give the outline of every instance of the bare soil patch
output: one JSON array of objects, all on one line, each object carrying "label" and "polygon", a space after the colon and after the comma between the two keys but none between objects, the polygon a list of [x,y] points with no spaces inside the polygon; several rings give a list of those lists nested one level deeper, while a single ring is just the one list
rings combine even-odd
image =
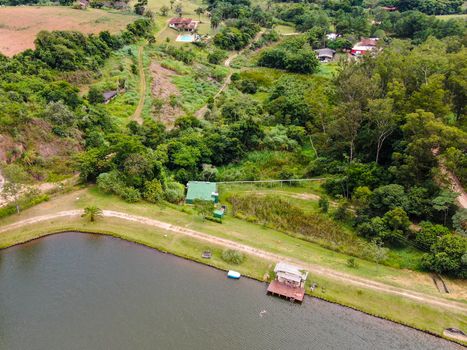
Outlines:
[{"label": "bare soil patch", "polygon": [[162,105],[157,110],[158,119],[165,125],[170,128],[174,126],[175,120],[185,112],[178,106],[172,106],[170,102],[171,96],[179,96],[180,93],[177,87],[172,83],[171,78],[177,74],[173,71],[163,67],[158,62],[152,61],[150,68],[153,79],[152,88],[151,86],[152,95],[157,99],[161,101]]},{"label": "bare soil patch", "polygon": [[78,31],[89,34],[108,30],[107,31],[114,33],[121,31],[126,25],[134,21],[137,17],[132,15],[115,13],[97,9],[77,10],[70,7],[55,7],[51,6],[43,7],[20,6],[16,7],[0,7],[0,52],[7,56],[12,56],[27,49],[34,49],[34,41],[38,32],[45,30],[51,31],[56,30],[71,30]]}]

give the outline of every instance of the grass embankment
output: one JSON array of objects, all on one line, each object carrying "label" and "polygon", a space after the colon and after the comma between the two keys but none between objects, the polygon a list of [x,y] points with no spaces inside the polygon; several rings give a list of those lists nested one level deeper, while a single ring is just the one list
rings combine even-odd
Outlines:
[{"label": "grass embankment", "polygon": [[[81,208],[93,204],[105,209],[120,211],[152,218],[244,244],[287,257],[293,257],[307,263],[317,264],[339,271],[363,277],[431,295],[465,302],[465,281],[448,281],[453,293],[447,297],[439,295],[429,277],[424,274],[406,270],[399,270],[358,259],[360,265],[358,269],[349,268],[346,263],[348,256],[325,249],[319,246],[264,227],[228,217],[222,225],[210,222],[203,222],[198,216],[168,207],[161,207],[145,203],[128,204],[112,196],[104,195],[93,188],[70,193],[41,204],[24,212],[19,215],[0,220],[2,226],[32,217],[65,210]],[[273,266],[272,262],[249,255],[243,265],[233,266],[226,263],[221,259],[221,252],[224,247],[210,244],[178,233],[170,232],[135,222],[106,218],[90,223],[81,218],[51,220],[7,231],[0,234],[0,247],[6,247],[56,232],[75,230],[107,234],[139,243],[223,269],[233,268],[248,276],[261,280],[270,272]],[[467,318],[457,310],[428,305],[395,295],[345,284],[334,278],[312,274],[309,283],[318,281],[319,287],[312,295],[345,305],[382,317],[440,335],[445,327],[454,327],[462,329],[467,328]],[[201,252],[208,248],[213,251],[213,259],[206,261],[201,259]]]}]

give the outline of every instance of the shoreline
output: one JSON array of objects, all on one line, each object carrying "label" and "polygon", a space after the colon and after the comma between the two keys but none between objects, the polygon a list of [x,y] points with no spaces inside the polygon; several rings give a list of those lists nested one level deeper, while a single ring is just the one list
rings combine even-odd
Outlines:
[{"label": "shoreline", "polygon": [[[10,245],[0,248],[0,251],[38,240],[44,238],[69,232],[84,234],[99,235],[118,239],[150,249],[154,250],[159,253],[168,254],[178,257],[191,262],[198,263],[224,272],[228,270],[214,263],[210,265],[206,259],[192,257],[187,255],[179,254],[173,251],[162,249],[160,247],[152,246],[148,243],[135,239],[118,232],[95,229],[91,230],[83,229],[70,228],[65,230],[61,229],[46,231],[43,233],[39,233],[38,236],[27,239],[22,241],[18,241]],[[411,324],[402,321],[398,321],[386,316],[380,315],[360,309],[354,306],[329,298],[311,293],[306,288],[305,293],[308,298],[314,298],[337,305],[383,320],[416,330],[465,347],[467,343],[459,339],[450,338],[445,336],[443,329],[443,334],[438,334],[429,330],[421,328]],[[256,276],[242,273],[242,277],[248,278],[266,285],[268,282]]]}]

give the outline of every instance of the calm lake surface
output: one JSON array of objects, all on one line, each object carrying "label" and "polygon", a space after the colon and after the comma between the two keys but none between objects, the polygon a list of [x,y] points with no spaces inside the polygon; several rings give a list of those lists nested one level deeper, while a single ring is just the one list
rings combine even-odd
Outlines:
[{"label": "calm lake surface", "polygon": [[7,350],[136,349],[318,349],[356,349],[360,350],[395,349],[446,350],[463,348],[455,344],[402,326],[319,300],[307,298],[301,306],[265,295],[266,285],[246,278],[236,281],[227,279],[224,272],[127,242],[103,236],[74,233],[64,233],[0,251],[0,350]]}]

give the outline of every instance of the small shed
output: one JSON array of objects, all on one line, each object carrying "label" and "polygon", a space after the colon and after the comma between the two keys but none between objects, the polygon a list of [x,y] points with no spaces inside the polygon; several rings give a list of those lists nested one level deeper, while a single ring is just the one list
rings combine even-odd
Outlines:
[{"label": "small shed", "polygon": [[104,104],[106,104],[108,103],[114,98],[118,95],[118,91],[116,90],[112,91],[107,91],[102,94],[104,100]]},{"label": "small shed", "polygon": [[276,295],[289,300],[294,301],[302,302],[305,294],[305,283],[308,276],[308,272],[294,265],[284,262],[280,262],[275,265],[274,271],[277,277],[268,285],[267,294]]},{"label": "small shed", "polygon": [[214,203],[218,203],[218,195],[217,184],[214,182],[208,182],[190,181],[187,185],[186,203],[192,204],[196,200],[214,201]]},{"label": "small shed", "polygon": [[318,58],[321,62],[328,62],[332,60],[333,59],[336,52],[333,50],[329,48],[325,48],[321,49],[315,50],[316,53]]},{"label": "small shed", "polygon": [[217,219],[222,219],[224,216],[224,209],[217,209],[213,211],[213,217]]},{"label": "small shed", "polygon": [[274,271],[276,275],[276,279],[281,283],[283,283],[293,287],[303,287],[309,273],[294,265],[284,262],[280,262],[275,266]]}]

